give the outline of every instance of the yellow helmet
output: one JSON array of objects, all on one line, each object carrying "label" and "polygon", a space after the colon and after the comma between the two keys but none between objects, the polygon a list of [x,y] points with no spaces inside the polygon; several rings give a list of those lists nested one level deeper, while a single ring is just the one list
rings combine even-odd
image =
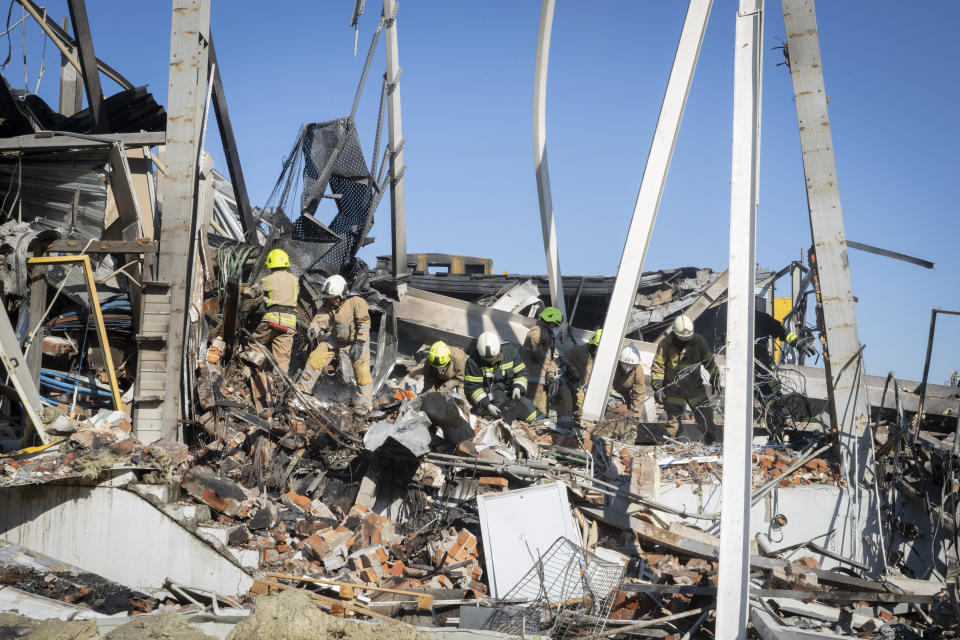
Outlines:
[{"label": "yellow helmet", "polygon": [[269,269],[288,268],[290,264],[288,253],[281,249],[274,249],[267,254],[266,265]]},{"label": "yellow helmet", "polygon": [[430,348],[428,355],[428,362],[435,368],[441,369],[447,366],[451,360],[451,351],[448,345],[442,341],[436,341]]},{"label": "yellow helmet", "polygon": [[602,327],[601,329],[597,329],[593,335],[588,342],[589,345],[594,346],[598,345],[600,341],[603,332]]}]

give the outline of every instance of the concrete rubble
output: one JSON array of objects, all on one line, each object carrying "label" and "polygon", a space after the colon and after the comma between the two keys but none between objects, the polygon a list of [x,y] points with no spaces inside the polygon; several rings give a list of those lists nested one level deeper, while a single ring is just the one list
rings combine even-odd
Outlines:
[{"label": "concrete rubble", "polygon": [[[425,351],[435,339],[469,349],[481,331],[496,330],[504,341],[521,343],[550,294],[547,276],[493,275],[490,259],[424,253],[419,258],[480,268],[439,276],[402,270],[385,257],[370,269],[359,257],[387,182],[364,161],[352,116],[303,126],[269,201],[254,209],[248,201],[219,76],[213,64],[196,95],[211,96],[228,160],[228,177],[214,170],[199,141],[185,154],[171,131],[183,120],[117,74],[124,90],[83,110],[79,100],[61,101],[59,114],[37,96],[2,85],[7,113],[0,128],[0,189],[22,193],[23,208],[0,211],[0,281],[6,312],[0,318],[5,377],[0,415],[0,637],[200,638],[421,636],[713,638],[719,581],[721,486],[723,482],[723,397],[714,389],[715,428],[708,430],[688,411],[672,436],[663,406],[648,396],[637,419],[614,391],[597,423],[550,414],[531,423],[478,416],[457,391],[423,392]],[[960,634],[958,387],[867,376],[871,461],[865,480],[852,487],[840,452],[829,374],[794,349],[770,340],[773,364],[756,374],[748,512],[750,624],[752,638],[955,638]],[[680,313],[692,315],[720,363],[725,359],[725,324],[715,320],[726,301],[726,273],[689,266],[642,274],[625,326],[648,377],[657,342]],[[373,409],[360,407],[347,351],[328,365],[313,396],[295,386],[310,346],[306,331],[326,279],[337,273],[367,302],[372,315]],[[287,372],[252,335],[261,311],[239,294],[266,273],[265,258],[274,247],[287,250],[300,285],[292,362]],[[586,342],[603,322],[614,278],[566,276],[560,284],[572,302],[560,352]],[[806,326],[810,265],[756,272],[757,306],[773,314],[778,279],[796,275],[783,322],[806,336],[824,338],[824,326]],[[91,42],[50,26],[50,37],[84,51],[103,73],[118,73],[94,57]],[[313,217],[322,197],[335,199],[338,213],[327,225]],[[854,513],[866,493],[877,502],[875,513]],[[340,167],[344,147],[363,171]],[[197,229],[193,239],[169,230]]]}]

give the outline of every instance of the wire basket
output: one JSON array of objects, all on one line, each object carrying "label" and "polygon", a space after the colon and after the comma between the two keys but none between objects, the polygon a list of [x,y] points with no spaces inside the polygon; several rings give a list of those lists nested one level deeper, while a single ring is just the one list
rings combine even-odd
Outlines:
[{"label": "wire basket", "polygon": [[506,595],[487,623],[487,628],[512,635],[548,635],[554,639],[577,638],[599,638],[605,629],[614,598],[622,583],[625,566],[604,560],[565,538],[558,538]]}]

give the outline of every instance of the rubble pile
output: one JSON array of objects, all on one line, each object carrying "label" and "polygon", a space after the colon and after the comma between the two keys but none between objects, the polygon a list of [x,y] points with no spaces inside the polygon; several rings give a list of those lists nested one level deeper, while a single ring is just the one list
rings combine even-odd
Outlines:
[{"label": "rubble pile", "polygon": [[[365,156],[355,116],[371,60],[367,59],[350,116],[301,125],[274,189],[261,208],[250,206],[208,23],[191,4],[175,0],[170,58],[170,112],[95,56],[83,2],[70,2],[75,40],[30,0],[18,0],[63,54],[59,110],[4,80],[0,143],[0,223],[0,343],[3,371],[0,408],[0,637],[147,638],[310,638],[423,640],[422,627],[557,638],[646,637],[692,640],[713,638],[720,587],[720,527],[724,473],[724,376],[740,363],[726,360],[729,273],[691,266],[641,274],[628,299],[616,360],[606,357],[615,277],[494,275],[490,258],[409,253],[414,269],[392,264],[405,245],[370,269],[357,253],[368,244],[379,202],[390,188],[394,243],[405,243],[397,67],[385,74],[375,146]],[[960,441],[957,387],[867,377],[859,350],[845,362],[830,362],[824,298],[816,251],[837,251],[846,265],[845,243],[818,243],[806,257],[777,271],[755,270],[753,413],[750,466],[727,476],[748,504],[741,520],[749,540],[748,592],[751,637],[953,638],[960,618]],[[591,372],[605,360],[609,397],[598,423],[587,421]],[[230,179],[216,172],[203,146],[208,127],[200,105],[216,118]],[[381,30],[396,30],[389,2],[367,55],[373,55]],[[101,72],[123,88],[113,96],[99,96]],[[388,145],[379,149],[388,100]]]}]

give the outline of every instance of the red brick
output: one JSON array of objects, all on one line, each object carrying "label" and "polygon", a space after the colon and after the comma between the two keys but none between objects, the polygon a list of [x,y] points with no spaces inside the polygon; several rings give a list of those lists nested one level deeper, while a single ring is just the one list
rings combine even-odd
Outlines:
[{"label": "red brick", "polygon": [[292,502],[305,511],[309,509],[310,503],[311,502],[309,498],[305,496],[300,495],[293,491],[288,491],[286,497]]}]

